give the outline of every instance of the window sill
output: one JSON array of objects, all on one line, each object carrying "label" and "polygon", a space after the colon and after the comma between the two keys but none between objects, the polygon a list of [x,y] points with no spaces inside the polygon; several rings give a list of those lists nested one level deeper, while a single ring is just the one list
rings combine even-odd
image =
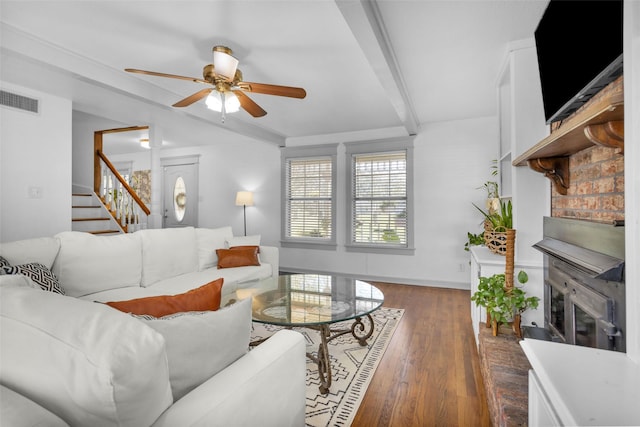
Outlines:
[{"label": "window sill", "polygon": [[335,251],[337,247],[336,243],[332,242],[323,242],[301,241],[292,241],[289,240],[285,241],[279,241],[282,248],[312,249],[317,250],[331,250]]},{"label": "window sill", "polygon": [[392,246],[368,245],[355,245],[345,245],[346,252],[356,252],[377,253],[381,254],[402,255],[414,255],[415,251],[415,248],[403,247]]}]

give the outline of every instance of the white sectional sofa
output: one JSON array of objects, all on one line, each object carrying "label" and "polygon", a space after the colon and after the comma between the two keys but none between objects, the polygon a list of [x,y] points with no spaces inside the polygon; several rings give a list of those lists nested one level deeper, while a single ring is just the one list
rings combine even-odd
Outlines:
[{"label": "white sectional sofa", "polygon": [[[0,425],[145,426],[303,426],[305,414],[305,343],[300,333],[283,330],[249,352],[251,325],[250,300],[240,300],[214,311],[179,313],[161,318],[131,315],[102,303],[156,296],[182,294],[223,277],[222,298],[227,301],[238,288],[260,279],[278,276],[278,249],[260,245],[259,265],[218,268],[216,250],[236,246],[259,246],[259,236],[233,237],[230,227],[212,229],[188,228],[143,230],[129,234],[101,237],[79,232],[64,232],[55,236],[0,244],[0,255],[9,265],[0,269],[8,274],[0,275]],[[35,276],[25,269],[37,264]],[[65,294],[45,290],[57,287]]]}]

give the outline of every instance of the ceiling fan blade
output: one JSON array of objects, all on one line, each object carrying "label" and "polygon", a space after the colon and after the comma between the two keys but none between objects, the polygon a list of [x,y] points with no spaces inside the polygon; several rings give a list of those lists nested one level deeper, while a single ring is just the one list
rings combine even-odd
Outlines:
[{"label": "ceiling fan blade", "polygon": [[208,88],[199,91],[179,101],[172,106],[175,107],[183,107],[188,106],[206,97],[214,88]]},{"label": "ceiling fan blade", "polygon": [[233,93],[237,96],[240,103],[241,107],[254,117],[260,117],[264,116],[268,113],[246,95],[238,90],[234,90]]},{"label": "ceiling fan blade", "polygon": [[198,78],[182,76],[178,75],[162,73],[137,69],[127,68],[125,71],[133,73],[145,74],[148,75],[178,79],[190,81],[199,83],[210,84],[210,83],[204,80]]},{"label": "ceiling fan blade", "polygon": [[258,83],[248,82],[240,82],[238,85],[241,89],[248,92],[281,96],[296,98],[302,99],[306,97],[306,91],[302,88]]}]

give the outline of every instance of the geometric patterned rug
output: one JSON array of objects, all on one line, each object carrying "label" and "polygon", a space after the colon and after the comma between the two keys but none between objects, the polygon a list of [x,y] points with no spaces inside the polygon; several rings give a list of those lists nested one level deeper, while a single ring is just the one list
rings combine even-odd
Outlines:
[{"label": "geometric patterned rug", "polygon": [[[367,340],[368,346],[361,346],[351,334],[345,334],[330,341],[328,345],[331,363],[332,381],[329,393],[324,395],[319,392],[319,379],[317,365],[307,357],[306,427],[350,426],[377,367],[404,313],[403,309],[382,307],[371,314],[375,325],[373,335]],[[304,328],[292,328],[304,335],[307,342],[307,352],[316,355],[320,339],[318,331]],[[270,336],[281,327],[253,322],[252,341]],[[350,328],[352,321],[333,324],[333,328],[345,327]]]}]

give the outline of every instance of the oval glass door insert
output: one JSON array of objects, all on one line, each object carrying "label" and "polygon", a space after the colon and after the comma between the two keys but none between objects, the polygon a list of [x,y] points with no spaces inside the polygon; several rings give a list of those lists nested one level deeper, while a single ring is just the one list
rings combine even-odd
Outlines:
[{"label": "oval glass door insert", "polygon": [[176,180],[174,186],[173,196],[174,202],[174,211],[177,222],[182,222],[185,215],[187,198],[185,182],[181,175]]}]

